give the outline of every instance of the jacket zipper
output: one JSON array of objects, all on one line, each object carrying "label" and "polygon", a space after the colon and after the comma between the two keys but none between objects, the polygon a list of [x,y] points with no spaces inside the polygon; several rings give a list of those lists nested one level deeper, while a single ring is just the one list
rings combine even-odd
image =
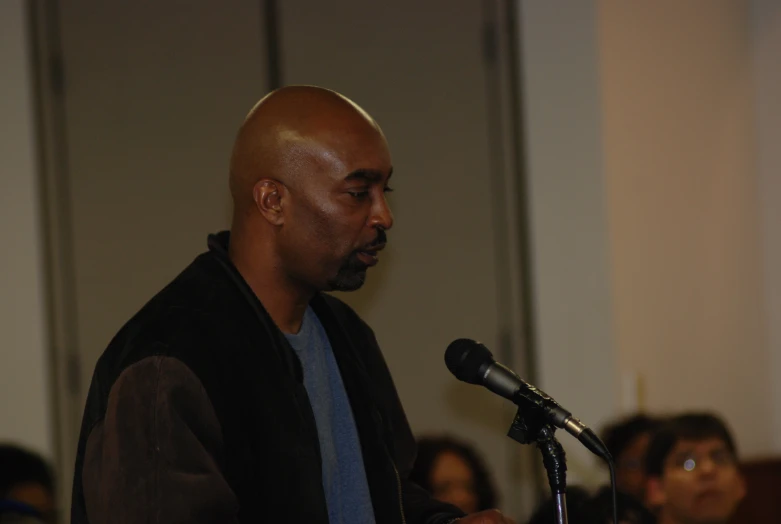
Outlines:
[{"label": "jacket zipper", "polygon": [[400,476],[393,460],[390,461],[393,467],[396,478],[398,491],[399,502],[399,506],[402,524],[406,524],[406,521],[403,506],[402,488],[401,483]]}]

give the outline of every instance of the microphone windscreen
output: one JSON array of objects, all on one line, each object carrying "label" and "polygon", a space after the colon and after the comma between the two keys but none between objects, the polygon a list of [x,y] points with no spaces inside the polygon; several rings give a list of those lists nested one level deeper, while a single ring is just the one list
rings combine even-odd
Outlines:
[{"label": "microphone windscreen", "polygon": [[481,368],[485,365],[490,365],[493,361],[493,355],[484,345],[470,339],[457,339],[450,344],[445,353],[445,361],[446,365],[452,374],[458,379],[465,382],[473,384],[481,384]]}]

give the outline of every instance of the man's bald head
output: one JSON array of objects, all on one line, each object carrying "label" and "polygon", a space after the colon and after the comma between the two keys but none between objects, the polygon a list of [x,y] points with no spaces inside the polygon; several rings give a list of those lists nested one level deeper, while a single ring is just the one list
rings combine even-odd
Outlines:
[{"label": "man's bald head", "polygon": [[363,136],[382,137],[382,132],[374,120],[359,106],[345,97],[331,90],[312,86],[290,86],[273,91],[258,102],[249,113],[240,129],[234,146],[230,167],[230,187],[236,214],[241,215],[255,205],[252,188],[262,179],[273,179],[289,186],[300,184],[305,176],[317,171],[317,162],[330,155],[338,153]]},{"label": "man's bald head", "polygon": [[363,283],[367,269],[377,263],[377,254],[387,241],[385,231],[392,227],[393,218],[386,199],[392,168],[387,142],[374,120],[357,105],[335,92],[320,88],[299,86],[280,89],[263,98],[248,115],[238,134],[231,161],[230,183],[234,206],[231,246],[231,258],[242,268],[245,276],[291,282],[308,291],[357,289]]}]

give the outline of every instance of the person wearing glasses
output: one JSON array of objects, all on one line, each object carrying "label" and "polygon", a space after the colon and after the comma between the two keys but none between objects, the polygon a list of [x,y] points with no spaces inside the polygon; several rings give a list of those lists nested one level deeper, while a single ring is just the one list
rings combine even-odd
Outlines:
[{"label": "person wearing glasses", "polygon": [[736,445],[726,423],[717,416],[709,413],[686,413],[668,419],[655,433],[649,445],[646,457],[647,488],[646,497],[648,505],[657,511],[658,524],[722,524],[728,522],[746,493],[746,485],[738,466]]}]

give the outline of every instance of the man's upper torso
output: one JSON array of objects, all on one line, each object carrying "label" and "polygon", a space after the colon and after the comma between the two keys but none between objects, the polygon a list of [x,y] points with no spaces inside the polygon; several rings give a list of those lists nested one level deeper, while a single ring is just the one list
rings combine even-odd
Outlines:
[{"label": "man's upper torso", "polygon": [[363,462],[361,445],[350,404],[332,348],[324,328],[313,309],[309,307],[305,312],[299,333],[286,335],[302,366],[303,380],[314,415],[318,434],[322,468],[322,478],[328,509],[330,524],[344,524],[355,522],[374,524],[374,514]]},{"label": "man's upper torso", "polygon": [[[226,256],[227,234],[210,238],[210,252],[203,254],[122,328],[97,364],[84,415],[74,481],[72,522],[97,524],[105,522],[329,522],[322,480],[321,455],[315,417],[304,385],[301,364],[282,332],[278,329]],[[370,329],[343,302],[320,294],[310,303],[328,337],[352,411],[377,524],[407,522],[444,522],[459,514],[452,507],[436,503],[405,479],[414,457],[414,442],[388,371]]]}]

